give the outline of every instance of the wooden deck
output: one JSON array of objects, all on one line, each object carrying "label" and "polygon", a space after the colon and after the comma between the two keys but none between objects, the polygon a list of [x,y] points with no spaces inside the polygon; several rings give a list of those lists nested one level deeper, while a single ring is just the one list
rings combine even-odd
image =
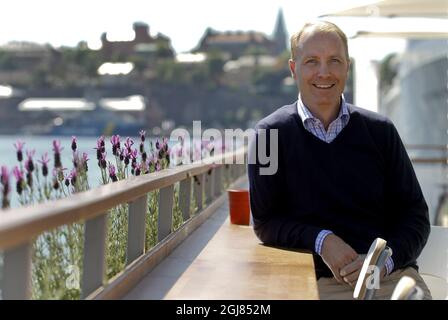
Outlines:
[{"label": "wooden deck", "polygon": [[228,203],[226,202],[205,222],[135,287],[123,299],[272,299],[318,299],[318,294],[313,261],[311,254],[263,246],[256,237],[251,226],[243,226],[231,225],[228,218]]}]

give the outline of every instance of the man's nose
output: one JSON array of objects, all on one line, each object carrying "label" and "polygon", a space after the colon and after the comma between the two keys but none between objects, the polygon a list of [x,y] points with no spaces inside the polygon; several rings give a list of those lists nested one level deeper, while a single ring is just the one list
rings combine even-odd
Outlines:
[{"label": "man's nose", "polygon": [[329,67],[327,63],[321,63],[319,66],[318,72],[318,76],[321,77],[327,77],[331,74],[330,73]]}]

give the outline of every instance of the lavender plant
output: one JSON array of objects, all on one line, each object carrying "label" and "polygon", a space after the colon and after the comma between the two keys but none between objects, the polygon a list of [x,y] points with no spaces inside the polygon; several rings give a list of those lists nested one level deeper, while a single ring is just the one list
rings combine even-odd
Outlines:
[{"label": "lavender plant", "polygon": [[[11,171],[5,166],[1,166],[0,174],[0,192],[2,209],[9,208],[12,193],[10,176],[15,176],[15,195],[22,206],[60,199],[90,189],[88,177],[88,154],[79,152],[77,138],[72,136],[71,147],[72,156],[69,168],[62,165],[62,154],[63,148],[57,139],[52,142],[53,160],[45,153],[35,162],[35,150],[24,150],[25,142],[19,140],[14,144],[18,163]],[[36,238],[33,244],[32,299],[80,299],[79,277],[75,280],[74,285],[68,286],[67,279],[71,277],[74,269],[82,270],[84,231],[84,223],[77,223],[46,232]],[[173,152],[169,147],[167,138],[157,139],[155,143],[149,140],[149,149],[145,149],[146,131],[139,131],[140,140],[137,144],[129,137],[123,140],[117,135],[113,135],[110,139],[112,159],[108,158],[105,137],[101,135],[96,144],[96,158],[100,173],[100,184],[113,183],[127,178],[151,173],[163,170],[173,165],[179,165],[192,162],[192,158],[182,142],[180,149]],[[109,279],[125,268],[128,226],[128,204],[122,204],[110,210],[108,223],[106,262],[107,266],[106,277]],[[147,200],[146,234],[145,245],[147,251],[157,244],[158,204],[159,190],[148,193]],[[184,223],[179,202],[179,183],[174,185],[173,232]],[[209,145],[200,144],[194,148],[196,160]],[[191,212],[197,211],[196,202],[192,197]]]}]

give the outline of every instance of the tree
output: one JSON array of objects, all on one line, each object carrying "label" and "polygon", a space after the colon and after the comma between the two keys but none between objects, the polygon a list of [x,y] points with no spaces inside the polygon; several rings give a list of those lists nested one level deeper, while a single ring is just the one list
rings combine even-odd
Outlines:
[{"label": "tree", "polygon": [[215,85],[219,86],[221,83],[221,78],[224,72],[223,68],[225,63],[222,52],[216,49],[211,51],[207,54],[207,58],[206,62],[208,74],[209,76],[213,81]]}]

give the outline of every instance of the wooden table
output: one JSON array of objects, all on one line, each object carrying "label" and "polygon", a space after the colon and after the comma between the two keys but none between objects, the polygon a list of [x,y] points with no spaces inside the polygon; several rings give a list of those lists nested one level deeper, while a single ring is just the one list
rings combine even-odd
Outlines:
[{"label": "wooden table", "polygon": [[262,245],[253,232],[252,226],[231,225],[228,218],[203,250],[166,295],[164,299],[286,299],[319,299],[313,261],[312,254],[270,247]]}]

